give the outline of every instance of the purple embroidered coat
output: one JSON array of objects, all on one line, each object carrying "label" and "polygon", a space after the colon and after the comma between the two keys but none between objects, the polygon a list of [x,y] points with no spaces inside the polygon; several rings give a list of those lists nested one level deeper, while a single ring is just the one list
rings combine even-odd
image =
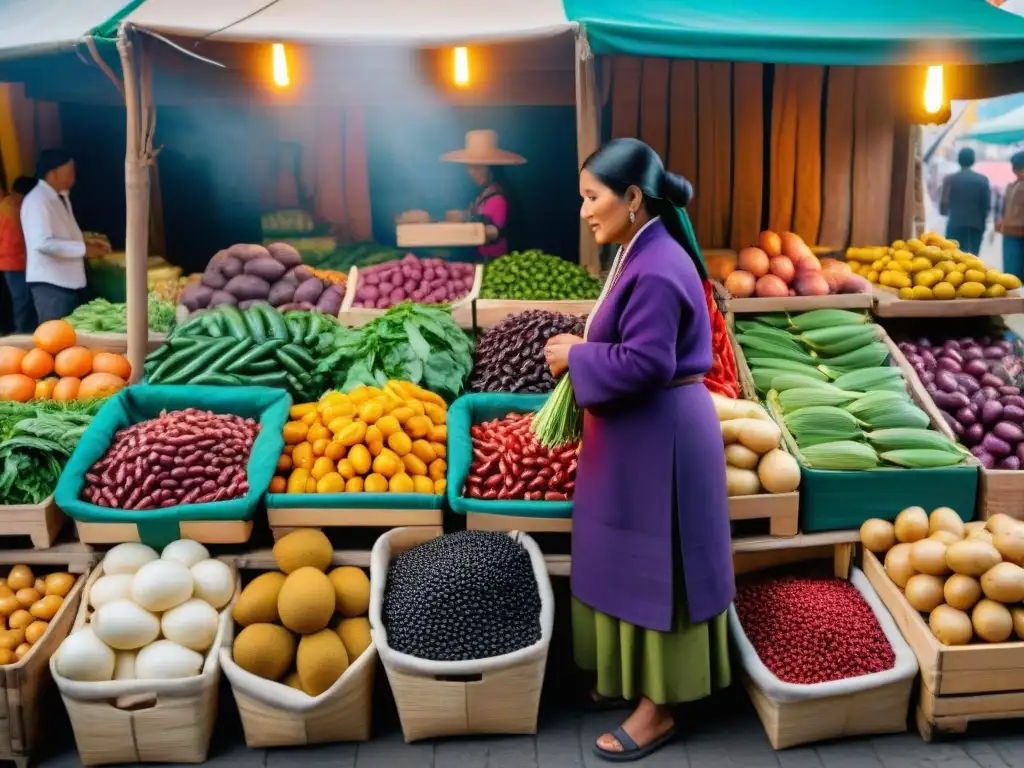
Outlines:
[{"label": "purple embroidered coat", "polygon": [[735,593],[723,446],[719,424],[709,393],[702,383],[669,386],[678,380],[706,374],[712,363],[711,333],[701,278],[692,260],[658,220],[639,233],[629,249],[621,274],[592,321],[587,341],[570,349],[569,370],[578,403],[586,411],[574,502],[571,585],[574,596],[596,610],[644,628],[670,632],[674,615],[673,570],[681,555],[690,621],[699,624],[726,610]]}]

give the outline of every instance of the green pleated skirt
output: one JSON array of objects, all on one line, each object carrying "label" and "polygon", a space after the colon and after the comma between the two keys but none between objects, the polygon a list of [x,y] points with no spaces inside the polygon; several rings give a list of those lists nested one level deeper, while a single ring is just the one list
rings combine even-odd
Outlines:
[{"label": "green pleated skirt", "polygon": [[684,589],[678,589],[673,631],[663,632],[642,628],[600,612],[572,597],[572,630],[575,662],[580,669],[596,674],[596,692],[603,697],[636,700],[643,696],[660,705],[682,704],[709,696],[713,691],[730,686],[731,680],[727,631],[727,613],[722,613],[703,623],[693,624],[689,621]]}]

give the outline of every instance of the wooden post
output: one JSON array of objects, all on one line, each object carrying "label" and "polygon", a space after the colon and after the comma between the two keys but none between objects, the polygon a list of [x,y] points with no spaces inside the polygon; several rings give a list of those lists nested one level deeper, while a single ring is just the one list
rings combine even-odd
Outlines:
[{"label": "wooden post", "polygon": [[141,380],[148,341],[148,291],[147,276],[150,203],[149,153],[146,144],[149,135],[143,125],[143,116],[149,112],[149,104],[143,102],[149,94],[140,86],[140,70],[146,64],[136,61],[133,48],[141,45],[141,39],[133,35],[128,25],[122,25],[119,31],[117,45],[122,64],[127,126],[125,169],[126,196],[126,296],[127,356],[132,368],[132,382]]},{"label": "wooden post", "polygon": [[[579,167],[599,147],[601,138],[600,123],[601,95],[596,82],[595,61],[587,40],[585,30],[581,29],[577,32],[575,47],[576,53],[576,104],[578,155]],[[580,224],[580,265],[594,276],[600,275],[600,262],[598,246],[588,226],[581,219]]]}]

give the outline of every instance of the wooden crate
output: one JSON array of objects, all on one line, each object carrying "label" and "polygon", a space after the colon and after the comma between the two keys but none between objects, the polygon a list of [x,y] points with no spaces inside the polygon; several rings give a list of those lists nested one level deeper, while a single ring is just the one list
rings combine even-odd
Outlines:
[{"label": "wooden crate", "polygon": [[[84,346],[92,350],[103,350],[125,355],[127,349],[127,333],[107,333],[77,332],[77,340],[79,345]],[[150,330],[147,342],[147,349],[150,353],[163,345],[169,334]]]},{"label": "wooden crate", "polygon": [[54,544],[66,519],[64,512],[56,505],[53,494],[40,503],[33,505],[0,505],[0,536],[28,536],[36,549],[46,549]]},{"label": "wooden crate", "polygon": [[519,531],[530,533],[572,533],[572,518],[557,518],[512,516],[496,514],[476,513],[466,513],[466,530],[506,532]]},{"label": "wooden crate", "polygon": [[486,241],[485,225],[480,222],[432,222],[397,224],[396,229],[396,243],[399,248],[473,247],[483,245]]},{"label": "wooden crate", "polygon": [[[766,520],[768,524],[768,534],[774,537],[786,537],[796,535],[799,531],[799,492],[776,494],[765,493],[745,496],[729,497],[729,516],[731,522],[758,520]],[[781,450],[786,450],[784,444]]]},{"label": "wooden crate", "polygon": [[[48,664],[50,658],[68,634],[75,619],[86,580],[86,575],[80,575],[44,634],[18,663],[0,667],[3,678],[3,691],[0,695],[0,761],[13,761],[18,768],[27,768],[40,730],[45,695],[52,684],[52,680]],[[72,571],[67,559],[56,554],[48,559],[54,564],[50,567],[34,565],[33,572],[57,571],[63,568]],[[0,571],[6,572],[10,566],[21,562],[18,552],[2,552],[0,556]]]},{"label": "wooden crate", "polygon": [[796,296],[773,298],[728,298],[726,304],[727,311],[733,314],[758,314],[776,312],[798,313],[818,309],[846,309],[850,310],[869,309],[874,305],[873,294],[831,294],[824,296]]},{"label": "wooden crate", "polygon": [[[342,325],[355,328],[361,327],[371,321],[384,314],[388,310],[382,309],[371,309],[352,306],[358,287],[358,267],[354,266],[349,270],[345,296],[338,317]],[[474,282],[468,294],[451,305],[452,318],[463,329],[473,329],[473,302],[478,296],[483,277],[483,265],[476,266]]]},{"label": "wooden crate", "polygon": [[[252,535],[253,520],[228,521],[179,521],[179,538],[191,539],[204,544],[238,544],[247,542]],[[141,541],[138,528],[135,523],[100,523],[76,521],[76,525],[79,541],[85,544],[102,545]]]},{"label": "wooden crate", "polygon": [[402,527],[428,527],[436,535],[443,534],[443,513],[441,509],[426,510],[421,509],[301,508],[267,507],[268,522],[275,540],[299,528],[354,528],[387,529]]},{"label": "wooden crate", "polygon": [[[220,611],[220,627],[200,673],[197,677],[178,680],[132,680],[83,683],[60,678],[51,659],[50,668],[58,686],[73,729],[80,759],[84,765],[139,763],[201,763],[206,761],[211,737],[218,713],[220,672],[218,651],[231,624],[231,611],[241,589],[237,575],[235,594],[230,603]],[[92,586],[103,572],[101,563],[92,572],[87,580],[72,631],[78,631],[85,627],[92,613],[88,598]]]},{"label": "wooden crate", "polygon": [[[531,657],[517,663],[476,674],[448,674],[444,676],[416,673],[399,668],[393,660],[397,654],[389,649],[382,635],[381,604],[390,558],[435,537],[420,529],[398,529],[379,539],[372,554],[370,619],[375,644],[379,651],[394,696],[406,742],[445,736],[483,734],[536,734],[538,713],[553,620],[553,600],[549,583],[539,584],[543,606],[541,616],[542,637]],[[477,662],[442,662],[446,666],[484,666],[488,660]],[[535,554],[530,557],[539,557],[539,549],[533,544]]]},{"label": "wooden crate", "polygon": [[944,646],[932,635],[925,620],[906,600],[902,592],[885,573],[883,565],[872,553],[864,551],[864,572],[887,607],[916,656],[921,672],[921,698],[918,704],[917,724],[922,737],[927,741],[940,732],[964,732],[971,721],[1024,717],[1024,642],[979,643],[962,646]]},{"label": "wooden crate", "polygon": [[534,301],[530,300],[486,299],[479,298],[474,301],[475,313],[475,328],[482,329],[493,327],[511,315],[533,310],[539,310],[570,315],[586,316],[590,314],[596,304],[596,300]]},{"label": "wooden crate", "polygon": [[873,294],[875,303],[873,312],[877,317],[890,318],[929,318],[970,317],[1018,314],[1024,312],[1024,298],[1019,290],[1010,291],[1002,298],[961,299],[945,300],[905,300],[900,298],[896,289],[875,285]]}]

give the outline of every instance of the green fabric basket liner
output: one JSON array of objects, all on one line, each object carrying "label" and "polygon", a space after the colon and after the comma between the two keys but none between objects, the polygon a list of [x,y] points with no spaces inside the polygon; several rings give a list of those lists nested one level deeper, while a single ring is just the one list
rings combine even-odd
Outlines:
[{"label": "green fabric basket liner", "polygon": [[[287,420],[291,401],[286,391],[267,387],[227,387],[188,385],[137,385],[122,390],[108,400],[90,424],[60,476],[55,493],[56,503],[74,520],[98,523],[132,523],[137,525],[141,541],[152,546],[163,546],[179,537],[179,522],[184,521],[227,521],[250,520],[268,488],[283,448],[282,429]],[[137,423],[158,417],[162,411],[196,408],[257,419],[262,426],[251,452],[247,468],[249,491],[244,498],[142,511],[113,509],[92,504],[81,499],[86,471],[104,456],[118,431]]]},{"label": "green fabric basket liner", "polygon": [[444,496],[412,493],[341,493],[331,494],[304,493],[300,494],[266,494],[266,504],[267,508],[328,509],[359,509],[390,510],[395,509],[433,511],[442,509]]},{"label": "green fabric basket liner", "polygon": [[975,518],[979,480],[979,468],[975,466],[962,466],[922,469],[883,469],[863,471],[835,471],[811,469],[801,465],[800,510],[800,530],[805,533],[857,529],[869,518],[893,520],[900,511],[910,506],[920,506],[929,512],[938,507],[951,507],[966,522]]},{"label": "green fabric basket liner", "polygon": [[572,502],[509,500],[486,500],[466,498],[461,495],[472,461],[472,441],[470,430],[473,425],[496,418],[503,418],[510,413],[525,413],[538,411],[548,399],[548,394],[533,395],[502,393],[465,394],[452,404],[448,412],[448,470],[447,493],[449,504],[454,511],[460,514],[474,513],[541,518],[568,518],[572,516]]}]

